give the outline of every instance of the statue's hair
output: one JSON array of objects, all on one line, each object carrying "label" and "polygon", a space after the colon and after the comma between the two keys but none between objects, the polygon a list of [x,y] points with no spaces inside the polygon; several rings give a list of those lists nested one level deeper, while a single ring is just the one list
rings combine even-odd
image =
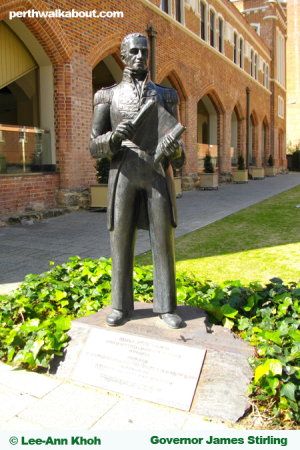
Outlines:
[{"label": "statue's hair", "polygon": [[139,37],[144,38],[148,43],[147,37],[140,33],[134,33],[127,35],[123,40],[121,44],[121,48],[120,51],[122,60],[126,55],[127,49],[127,44],[129,40],[133,37]]}]

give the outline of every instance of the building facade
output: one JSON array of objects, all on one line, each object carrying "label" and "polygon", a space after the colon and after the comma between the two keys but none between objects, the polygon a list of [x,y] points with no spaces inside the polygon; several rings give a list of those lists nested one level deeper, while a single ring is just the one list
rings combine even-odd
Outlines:
[{"label": "building facade", "polygon": [[294,147],[300,142],[300,134],[299,130],[300,118],[300,43],[300,4],[295,0],[289,0],[286,7],[287,9],[287,56],[286,56],[288,64],[287,79],[287,142]]},{"label": "building facade", "polygon": [[227,0],[151,0],[87,2],[76,4],[76,11],[102,11],[121,12],[123,17],[94,18],[90,17],[65,18],[51,17],[16,17],[9,19],[9,12],[34,10],[54,13],[58,9],[69,11],[75,8],[72,1],[2,0],[0,12],[0,213],[8,213],[51,208],[55,206],[87,206],[88,186],[95,182],[95,162],[89,154],[89,137],[93,112],[93,93],[102,87],[109,86],[121,80],[123,67],[120,57],[120,45],[124,36],[133,32],[148,33],[151,44],[151,75],[156,83],[175,88],[180,98],[180,119],[187,129],[184,135],[187,162],[182,171],[183,189],[196,189],[199,184],[199,174],[203,169],[203,160],[206,150],[210,151],[221,178],[226,178],[236,165],[238,154],[243,155],[249,169],[266,165],[269,155],[273,155],[277,169],[286,168],[285,141],[286,128],[285,65],[285,49],[286,15],[278,0],[261,1],[247,0],[232,3]]}]

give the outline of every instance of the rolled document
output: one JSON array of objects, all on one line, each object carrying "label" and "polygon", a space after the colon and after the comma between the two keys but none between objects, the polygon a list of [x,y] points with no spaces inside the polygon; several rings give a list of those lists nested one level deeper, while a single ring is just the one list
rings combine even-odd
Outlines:
[{"label": "rolled document", "polygon": [[[178,122],[177,123],[170,133],[169,133],[173,138],[178,139],[180,138],[186,129],[186,127],[185,127]],[[154,161],[156,164],[160,163],[164,156],[166,156],[164,152],[163,151],[163,147],[161,142],[158,147],[156,152],[156,156]]]}]

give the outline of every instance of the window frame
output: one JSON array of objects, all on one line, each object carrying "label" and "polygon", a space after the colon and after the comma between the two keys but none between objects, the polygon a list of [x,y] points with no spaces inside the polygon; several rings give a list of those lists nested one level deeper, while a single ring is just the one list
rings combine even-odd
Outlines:
[{"label": "window frame", "polygon": [[[214,48],[216,48],[216,12],[214,8],[210,6],[209,11],[209,44]],[[211,19],[213,15],[213,31],[211,25]],[[211,41],[213,38],[213,44]]]},{"label": "window frame", "polygon": [[239,53],[238,38],[238,34],[236,30],[234,30],[233,33],[233,60],[236,65],[238,65],[239,57]]},{"label": "window frame", "polygon": [[[218,18],[218,49],[220,53],[224,54],[224,35],[225,29],[223,15],[222,17],[219,13]],[[220,29],[220,24],[222,24],[221,27]],[[220,32],[221,29],[221,34]]]},{"label": "window frame", "polygon": [[242,69],[244,69],[244,41],[243,37],[240,36],[239,39],[239,67]]},{"label": "window frame", "polygon": [[[205,0],[201,0],[200,3],[200,38],[207,42],[208,37],[206,36],[208,35],[207,30],[208,26],[207,21],[207,14],[208,6],[206,1]],[[204,36],[202,36],[202,30],[203,28],[203,32]],[[203,15],[202,12],[202,6],[203,8]]]}]

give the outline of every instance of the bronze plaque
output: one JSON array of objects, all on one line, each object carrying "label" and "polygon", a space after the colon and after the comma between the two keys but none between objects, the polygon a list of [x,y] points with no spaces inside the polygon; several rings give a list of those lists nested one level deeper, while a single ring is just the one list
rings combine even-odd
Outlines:
[{"label": "bronze plaque", "polygon": [[206,350],[138,336],[124,333],[92,328],[71,377],[73,380],[104,389],[186,411],[190,409],[204,360]]}]

